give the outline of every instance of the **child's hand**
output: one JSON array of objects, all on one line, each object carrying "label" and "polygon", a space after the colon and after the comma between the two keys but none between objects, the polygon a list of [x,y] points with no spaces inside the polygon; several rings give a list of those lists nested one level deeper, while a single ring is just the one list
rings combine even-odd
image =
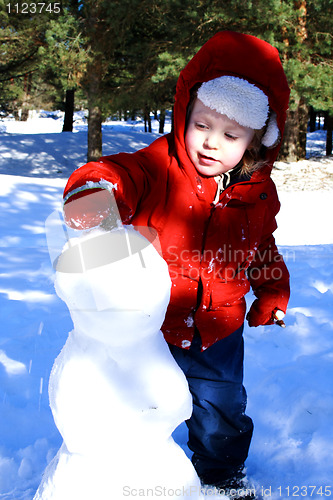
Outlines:
[{"label": "child's hand", "polygon": [[99,225],[107,218],[112,217],[112,195],[107,189],[101,189],[97,191],[87,189],[70,197],[65,203],[63,208],[65,223],[73,229],[89,229]]},{"label": "child's hand", "polygon": [[285,318],[285,313],[282,311],[278,309],[275,309],[273,312],[273,317],[274,323],[283,328],[287,327],[286,326],[283,320],[284,316]]},{"label": "child's hand", "polygon": [[286,327],[286,326],[283,320],[285,314],[281,309],[276,308],[270,313],[265,312],[265,310],[261,308],[261,303],[257,298],[253,303],[246,317],[250,327],[256,327],[262,325],[269,325],[276,324],[282,328]]}]

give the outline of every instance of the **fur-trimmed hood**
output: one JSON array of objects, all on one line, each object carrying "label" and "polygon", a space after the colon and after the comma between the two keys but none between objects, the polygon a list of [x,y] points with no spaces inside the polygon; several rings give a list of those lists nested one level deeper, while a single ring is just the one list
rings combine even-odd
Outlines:
[{"label": "fur-trimmed hood", "polygon": [[[181,72],[177,84],[174,109],[174,124],[175,146],[178,158],[183,168],[193,170],[189,166],[184,140],[187,107],[189,103],[191,89],[196,85],[223,76],[237,77],[247,81],[262,90],[268,98],[268,103],[272,111],[276,113],[277,124],[282,139],[285,123],[290,91],[277,49],[266,42],[253,36],[230,31],[223,31],[218,33],[207,41]],[[275,147],[267,151],[266,157],[271,167],[276,158],[282,141]]]}]

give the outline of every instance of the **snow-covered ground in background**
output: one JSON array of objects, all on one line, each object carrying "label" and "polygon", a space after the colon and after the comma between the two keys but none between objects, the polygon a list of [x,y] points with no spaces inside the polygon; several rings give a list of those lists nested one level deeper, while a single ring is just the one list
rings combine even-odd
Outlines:
[{"label": "snow-covered ground in background", "polygon": [[[277,242],[290,270],[292,291],[285,329],[274,326],[245,329],[246,352],[245,369],[245,383],[248,394],[248,412],[255,422],[255,432],[247,464],[249,475],[266,498],[333,498],[333,239],[333,180],[332,160],[324,157],[324,131],[308,134],[308,153],[317,156],[296,164],[279,164],[273,175],[277,183],[282,206],[278,219]],[[78,113],[74,133],[61,133],[63,115],[47,113],[23,123],[7,119],[0,122],[0,401],[0,500],[31,500],[40,481],[43,470],[61,444],[61,438],[53,422],[47,391],[48,380],[53,361],[64,344],[72,325],[67,308],[56,295],[53,286],[53,273],[45,240],[44,223],[52,211],[61,207],[62,191],[71,172],[86,161],[86,122]],[[153,134],[145,134],[142,123],[119,123],[110,121],[103,126],[103,154],[137,150],[158,137],[156,123]],[[189,453],[186,444],[186,428],[184,423],[175,432],[176,441]]]}]

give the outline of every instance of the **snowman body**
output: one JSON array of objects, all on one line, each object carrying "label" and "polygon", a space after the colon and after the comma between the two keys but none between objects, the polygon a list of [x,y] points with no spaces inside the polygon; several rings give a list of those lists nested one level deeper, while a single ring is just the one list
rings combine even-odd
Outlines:
[{"label": "snowman body", "polygon": [[[137,496],[200,499],[200,482],[189,459],[171,437],[173,430],[191,415],[192,402],[185,377],[173,358],[160,330],[169,300],[171,283],[166,264],[153,245],[132,227],[124,227],[108,233],[96,229],[68,246],[58,261],[55,286],[58,296],[66,302],[75,326],[52,368],[49,385],[50,404],[55,422],[63,438],[63,444],[45,472],[34,500],[106,500]],[[116,258],[109,258],[107,249],[113,250],[118,247]]]}]

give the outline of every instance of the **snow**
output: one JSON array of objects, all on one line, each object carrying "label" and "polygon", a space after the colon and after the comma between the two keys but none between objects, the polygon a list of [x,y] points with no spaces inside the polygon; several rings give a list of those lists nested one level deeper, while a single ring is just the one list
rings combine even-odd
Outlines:
[{"label": "snow", "polygon": [[[245,328],[245,384],[248,394],[248,413],[254,420],[255,432],[247,464],[248,474],[258,490],[273,499],[295,497],[320,498],[333,496],[333,427],[333,393],[331,380],[333,375],[333,226],[328,216],[332,213],[332,158],[323,157],[324,131],[308,134],[308,150],[317,156],[294,164],[279,164],[273,175],[276,181],[282,206],[278,217],[277,242],[290,270],[292,291],[290,304],[285,320],[287,328],[283,329],[276,326]],[[0,500],[32,500],[40,483],[43,471],[61,447],[62,439],[52,417],[47,388],[52,366],[64,345],[73,326],[66,304],[59,299],[54,290],[54,272],[49,257],[45,234],[45,222],[50,214],[61,207],[62,192],[68,177],[74,169],[85,162],[86,146],[86,122],[78,115],[74,133],[61,133],[62,114],[37,116],[25,123],[6,119],[0,122],[0,314],[1,320],[0,355]],[[156,129],[152,134],[144,134],[142,123],[120,123],[109,121],[104,126],[104,154],[135,150],[146,145],[158,136]],[[186,442],[186,426],[182,423],[173,434],[176,441],[190,457]],[[124,444],[131,429],[124,428]],[[136,496],[128,489],[125,496]]]}]

